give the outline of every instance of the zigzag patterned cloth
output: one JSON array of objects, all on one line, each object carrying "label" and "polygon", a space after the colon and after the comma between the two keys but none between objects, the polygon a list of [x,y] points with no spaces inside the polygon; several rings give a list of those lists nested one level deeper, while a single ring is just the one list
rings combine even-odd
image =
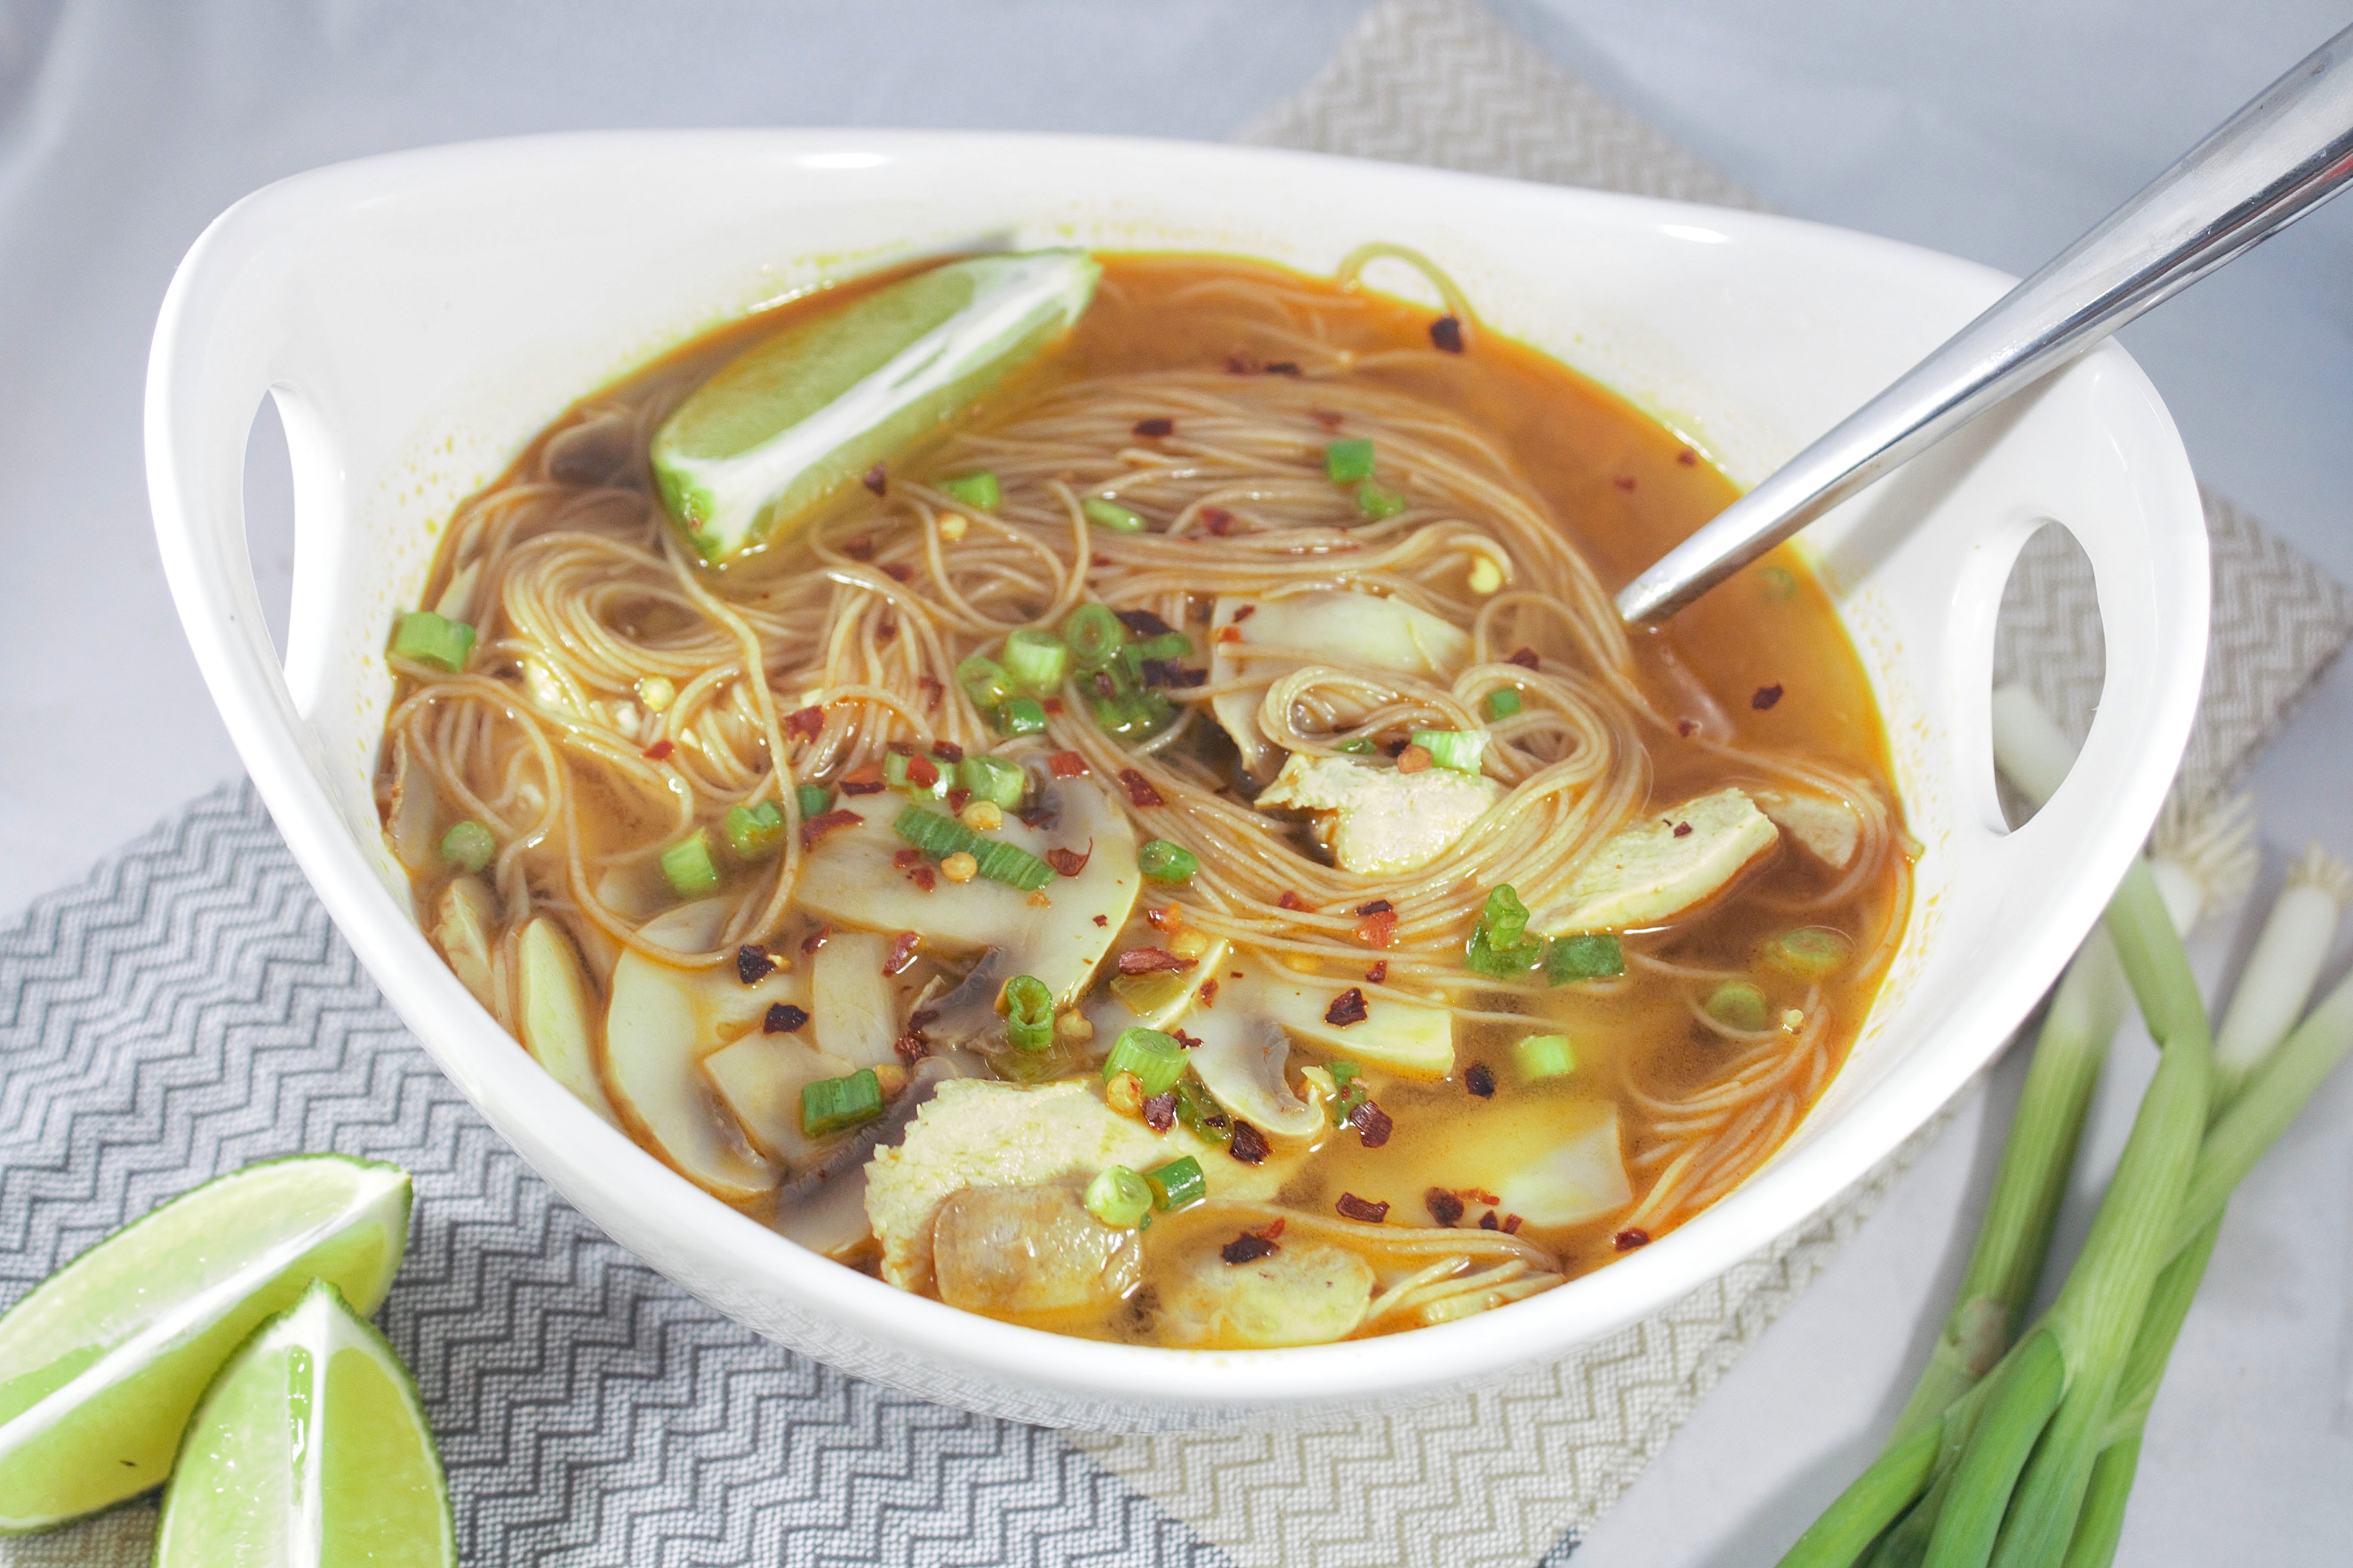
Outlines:
[{"label": "zigzag patterned cloth", "polygon": [[[69,890],[43,899],[0,944],[0,1289],[9,1300],[110,1230],[195,1183],[261,1156],[317,1148],[398,1161],[416,1173],[419,1203],[410,1257],[382,1316],[419,1379],[450,1473],[462,1556],[475,1564],[1095,1564],[1510,1568],[1560,1562],[1729,1365],[1858,1227],[1934,1126],[1811,1225],[1660,1315],[1579,1354],[1518,1394],[1292,1431],[1119,1439],[1046,1432],[937,1407],[859,1382],[760,1340],[649,1271],[562,1203],[499,1141],[408,1037],[326,919],[248,787],[210,795]],[[1525,44],[1469,0],[1392,0],[1371,12],[1324,76],[1244,139],[1736,205],[1760,204]],[[2216,647],[2184,793],[2216,788],[2279,723],[2294,698],[2353,631],[2353,601],[2295,552],[2211,496],[2217,563]],[[2030,549],[2007,658],[2081,729],[2097,698],[2100,650],[2088,577],[2054,533]],[[135,1506],[53,1536],[0,1542],[0,1564],[143,1564],[153,1512]]]}]

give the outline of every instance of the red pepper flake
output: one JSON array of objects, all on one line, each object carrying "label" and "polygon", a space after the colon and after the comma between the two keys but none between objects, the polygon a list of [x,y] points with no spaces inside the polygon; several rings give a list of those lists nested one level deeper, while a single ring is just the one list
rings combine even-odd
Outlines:
[{"label": "red pepper flake", "polygon": [[1250,1123],[1237,1118],[1233,1122],[1229,1152],[1232,1158],[1242,1163],[1255,1165],[1263,1162],[1271,1152],[1271,1145],[1264,1133]]},{"label": "red pepper flake", "polygon": [[1203,1006],[1214,1006],[1219,984],[1218,979],[1212,978],[1202,984],[1198,992]]},{"label": "red pepper flake", "polygon": [[882,767],[878,763],[870,763],[847,773],[840,781],[841,794],[853,796],[879,794],[884,789]]},{"label": "red pepper flake", "polygon": [[1398,756],[1398,772],[1408,774],[1426,770],[1433,764],[1432,753],[1426,748],[1417,744],[1409,744]]},{"label": "red pepper flake", "polygon": [[905,971],[915,960],[919,940],[918,934],[911,930],[896,933],[882,966],[882,973],[887,975],[896,975]]},{"label": "red pepper flake", "polygon": [[1388,1202],[1366,1200],[1350,1192],[1344,1192],[1335,1204],[1335,1211],[1344,1217],[1363,1223],[1376,1225],[1384,1223],[1390,1207]]},{"label": "red pepper flake", "polygon": [[935,787],[940,781],[941,775],[937,765],[928,758],[917,756],[908,759],[906,769],[909,781],[918,787],[928,790]]},{"label": "red pepper flake", "polygon": [[1287,361],[1268,362],[1263,367],[1265,374],[1296,377],[1302,374],[1302,368],[1296,362]]},{"label": "red pepper flake", "polygon": [[1065,878],[1075,878],[1082,872],[1092,856],[1092,839],[1086,851],[1075,851],[1059,847],[1048,848],[1044,857],[1056,872]]},{"label": "red pepper flake", "polygon": [[747,986],[758,984],[776,970],[777,963],[762,945],[754,943],[740,945],[736,957],[736,967],[740,983]]},{"label": "red pepper flake", "polygon": [[784,726],[788,735],[801,740],[814,740],[821,733],[824,723],[824,713],[821,707],[811,705],[793,711],[786,716]]},{"label": "red pepper flake", "polygon": [[1490,1231],[1499,1231],[1501,1228],[1497,1215],[1494,1210],[1491,1209],[1479,1220],[1479,1228]]},{"label": "red pepper flake", "polygon": [[1365,978],[1368,984],[1378,984],[1385,983],[1388,977],[1388,965],[1385,959],[1376,962],[1367,971]]},{"label": "red pepper flake", "polygon": [[1427,1190],[1424,1195],[1425,1207],[1438,1225],[1450,1227],[1458,1223],[1465,1212],[1461,1198],[1443,1189],[1433,1187]]},{"label": "red pepper flake", "polygon": [[1325,1023],[1337,1027],[1348,1026],[1366,1021],[1369,1012],[1361,988],[1351,987],[1335,997],[1324,1013]]},{"label": "red pepper flake", "polygon": [[1692,448],[1684,447],[1678,452],[1675,461],[1682,466],[1695,466],[1698,461],[1697,454]]},{"label": "red pepper flake", "polygon": [[959,745],[951,742],[941,741],[934,742],[932,749],[933,756],[940,762],[952,765],[961,763],[965,758],[965,749]]},{"label": "red pepper flake", "polygon": [[668,760],[676,750],[674,742],[667,738],[662,738],[645,749],[641,753],[645,758],[658,762]]},{"label": "red pepper flake", "polygon": [[902,871],[909,870],[923,860],[923,851],[911,847],[898,849],[893,856],[893,865],[895,869]]},{"label": "red pepper flake", "polygon": [[1385,910],[1364,917],[1358,921],[1353,930],[1355,940],[1368,947],[1385,949],[1392,945],[1398,919],[1394,911]]},{"label": "red pepper flake", "polygon": [[807,1024],[811,1016],[806,1009],[791,1004],[776,1003],[766,1010],[763,1022],[763,1032],[766,1034],[787,1034],[797,1032]]},{"label": "red pepper flake", "polygon": [[1463,1191],[1463,1195],[1470,1200],[1492,1205],[1499,1205],[1502,1200],[1499,1195],[1480,1188],[1473,1187]]},{"label": "red pepper flake", "polygon": [[923,700],[923,708],[927,712],[935,709],[944,690],[943,684],[928,675],[918,677],[918,689]]},{"label": "red pepper flake", "polygon": [[1119,780],[1125,788],[1132,804],[1140,808],[1166,805],[1165,800],[1148,779],[1134,768],[1124,768],[1119,773]]},{"label": "red pepper flake", "polygon": [[893,1042],[893,1050],[902,1062],[911,1067],[930,1055],[930,1046],[919,1036],[913,1033],[900,1035]]},{"label": "red pepper flake", "polygon": [[1086,775],[1090,770],[1082,754],[1075,751],[1064,751],[1052,753],[1047,759],[1048,771],[1057,780]]},{"label": "red pepper flake", "polygon": [[1198,1049],[1204,1042],[1200,1037],[1188,1035],[1181,1026],[1172,1026],[1170,1033],[1183,1049]]},{"label": "red pepper flake", "polygon": [[1507,658],[1507,662],[1533,670],[1540,668],[1540,656],[1531,647],[1524,646],[1515,649]]},{"label": "red pepper flake", "polygon": [[1175,424],[1174,419],[1166,416],[1150,416],[1136,422],[1132,428],[1133,434],[1138,437],[1151,439],[1166,437],[1173,434]]},{"label": "red pepper flake", "polygon": [[1612,480],[1613,484],[1623,492],[1632,493],[1637,488],[1637,479],[1631,476],[1617,476]]},{"label": "red pepper flake", "polygon": [[1278,900],[1278,907],[1287,910],[1306,911],[1312,908],[1294,891],[1286,889]]},{"label": "red pepper flake", "polygon": [[1045,712],[1050,716],[1060,717],[1065,711],[1064,700],[1059,697],[1044,699],[1043,705]]},{"label": "red pepper flake", "polygon": [[1465,1074],[1465,1086],[1471,1094],[1482,1099],[1491,1099],[1496,1091],[1496,1082],[1492,1068],[1483,1063],[1475,1063],[1468,1068]]},{"label": "red pepper flake", "polygon": [[1392,911],[1395,907],[1392,901],[1386,899],[1374,899],[1356,907],[1353,912],[1359,916],[1368,916]]},{"label": "red pepper flake", "polygon": [[807,935],[801,943],[801,951],[806,955],[814,954],[821,949],[830,938],[831,932],[829,924],[821,924]]},{"label": "red pepper flake", "polygon": [[1647,1231],[1640,1227],[1629,1227],[1617,1232],[1613,1239],[1615,1249],[1622,1253],[1649,1245],[1652,1238]]},{"label": "red pepper flake", "polygon": [[1694,721],[1685,718],[1677,720],[1676,730],[1679,738],[1688,738],[1696,732],[1698,726]]},{"label": "red pepper flake", "polygon": [[1278,1240],[1286,1229],[1287,1221],[1285,1217],[1279,1216],[1257,1233],[1261,1238],[1271,1241]]},{"label": "red pepper flake", "polygon": [[1173,902],[1169,905],[1158,907],[1146,907],[1145,913],[1148,924],[1155,931],[1173,931],[1183,929],[1182,907]]},{"label": "red pepper flake", "polygon": [[[885,574],[897,582],[903,584],[910,582],[915,575],[915,567],[911,563],[895,562],[884,564],[882,568]],[[895,635],[896,627],[894,621],[889,629]]]},{"label": "red pepper flake", "polygon": [[1261,1260],[1280,1251],[1277,1243],[1261,1236],[1244,1232],[1220,1248],[1220,1256],[1228,1265],[1240,1265]]},{"label": "red pepper flake", "polygon": [[1451,314],[1438,318],[1430,323],[1429,333],[1434,347],[1443,353],[1459,354],[1463,352],[1464,344],[1461,321]]},{"label": "red pepper flake", "polygon": [[1382,1147],[1390,1138],[1394,1126],[1393,1120],[1369,1098],[1362,1102],[1349,1114],[1348,1122],[1358,1131],[1363,1148],[1373,1149]]},{"label": "red pepper flake", "polygon": [[959,785],[949,790],[944,801],[951,813],[960,816],[965,805],[971,801],[971,792]]},{"label": "red pepper flake", "polygon": [[1199,514],[1206,527],[1212,535],[1223,537],[1229,534],[1234,520],[1231,511],[1219,507],[1205,507]]},{"label": "red pepper flake", "polygon": [[940,1013],[935,1009],[919,1009],[910,1016],[908,1026],[910,1031],[920,1036],[932,1024],[937,1021]]},{"label": "red pepper flake", "polygon": [[1121,974],[1145,974],[1177,972],[1194,967],[1194,961],[1182,959],[1160,948],[1146,947],[1127,950],[1118,954],[1115,966]]},{"label": "red pepper flake", "polygon": [[1108,917],[1100,913],[1093,917],[1093,923],[1100,928],[1108,928]]},{"label": "red pepper flake", "polygon": [[1148,1097],[1142,1101],[1141,1113],[1145,1124],[1155,1132],[1165,1133],[1171,1130],[1175,1121],[1176,1097],[1173,1089],[1158,1095]]},{"label": "red pepper flake", "polygon": [[1239,644],[1243,641],[1242,635],[1236,626],[1229,624],[1217,630],[1215,641],[1224,645]]},{"label": "red pepper flake", "polygon": [[1505,1234],[1516,1234],[1523,1223],[1522,1216],[1515,1214],[1509,1214],[1504,1216],[1502,1228]]},{"label": "red pepper flake", "polygon": [[869,490],[879,497],[886,493],[888,484],[886,465],[878,461],[862,477],[861,481]]},{"label": "red pepper flake", "polygon": [[876,637],[877,644],[887,645],[894,641],[899,632],[899,624],[894,615],[886,615],[877,629]]},{"label": "red pepper flake", "polygon": [[1336,411],[1316,408],[1310,411],[1313,417],[1326,429],[1336,430],[1343,422],[1343,415]]},{"label": "red pepper flake", "polygon": [[1690,836],[1693,830],[1691,825],[1687,822],[1675,824],[1672,836],[1676,838],[1682,838]]},{"label": "red pepper flake", "polygon": [[937,871],[928,864],[915,868],[910,874],[910,879],[922,891],[928,892],[934,890],[937,884]]},{"label": "red pepper flake", "polygon": [[1131,609],[1113,612],[1116,617],[1133,636],[1143,638],[1168,636],[1176,629],[1154,612],[1145,609]]},{"label": "red pepper flake", "polygon": [[874,553],[874,544],[871,535],[860,535],[843,542],[840,547],[845,554],[855,560],[861,562],[870,561]]},{"label": "red pepper flake", "polygon": [[1259,606],[1252,603],[1243,605],[1238,607],[1231,617],[1231,624],[1238,626],[1256,614]]},{"label": "red pepper flake", "polygon": [[812,848],[825,837],[835,831],[861,825],[865,818],[856,813],[846,809],[834,809],[803,820],[801,826],[802,847],[806,850]]},{"label": "red pepper flake", "polygon": [[1236,353],[1228,355],[1226,362],[1226,370],[1229,374],[1243,375],[1256,374],[1261,368],[1255,357],[1245,353]]},{"label": "red pepper flake", "polygon": [[1752,697],[1752,708],[1758,710],[1769,710],[1778,702],[1783,695],[1784,688],[1780,683],[1757,688]]},{"label": "red pepper flake", "polygon": [[895,740],[885,742],[884,750],[888,753],[904,758],[914,756],[916,750],[914,744],[909,741]]}]

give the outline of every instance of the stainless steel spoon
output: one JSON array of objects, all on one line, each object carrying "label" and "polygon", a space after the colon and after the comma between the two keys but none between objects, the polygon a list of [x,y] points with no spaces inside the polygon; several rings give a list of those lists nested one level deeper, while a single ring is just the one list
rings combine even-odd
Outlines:
[{"label": "stainless steel spoon", "polygon": [[2353,178],[2353,26],[2329,40],[2216,130],[2155,181],[1894,382],[1629,584],[1616,600],[1622,620],[1634,625],[1663,619],[1810,522],[2000,401],[2320,205]]}]

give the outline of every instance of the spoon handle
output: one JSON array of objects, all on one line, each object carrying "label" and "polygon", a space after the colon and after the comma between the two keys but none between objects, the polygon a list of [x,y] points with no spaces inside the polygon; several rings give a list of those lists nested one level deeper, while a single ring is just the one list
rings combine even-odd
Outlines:
[{"label": "spoon handle", "polygon": [[2293,68],[2136,195],[1868,402],[1649,568],[1617,595],[1619,613],[1630,625],[1670,616],[1776,544],[1988,408],[2323,203],[2353,176],[2353,28],[2348,26]]}]

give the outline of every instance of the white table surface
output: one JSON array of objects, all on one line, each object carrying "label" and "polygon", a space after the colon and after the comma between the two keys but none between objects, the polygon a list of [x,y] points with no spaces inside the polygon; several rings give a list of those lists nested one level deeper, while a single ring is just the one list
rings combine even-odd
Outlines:
[{"label": "white table surface", "polygon": [[[1313,77],[1364,7],[1361,0],[1268,5],[1242,0],[1007,0],[995,4],[461,4],[457,0],[217,0],[175,7],[128,0],[0,0],[0,911],[13,910],[239,767],[181,642],[147,533],[138,419],[145,344],[169,271],[206,219],[250,188],[309,166],[380,150],[516,132],[590,127],[765,123],[1010,127],[1219,138]],[[2021,271],[2074,234],[2326,35],[2353,20],[2345,0],[2158,0],[1937,6],[1843,0],[1494,0],[1523,32],[1787,211],[1918,241]],[[2154,1416],[2120,1560],[2132,1564],[2344,1563],[2353,1531],[2353,1079],[2341,1074],[2242,1190]],[[1850,1250],[1728,1376],[1576,1556],[1580,1566],[1767,1563],[1875,1447],[1948,1298],[2000,1140],[1980,1102],[1925,1160]],[[2130,331],[2126,339],[2168,399],[2200,473],[2348,582],[2353,580],[2346,462],[2353,444],[2353,203],[2320,215]],[[2353,673],[2334,671],[2253,776],[2270,840],[2353,848]],[[285,486],[264,421],[250,478],[265,603],[286,597]],[[2120,1045],[2098,1140],[2112,1151],[2149,1060],[2137,1034]],[[2227,974],[2235,947],[2228,934],[2205,943],[2209,970]],[[1991,1098],[2015,1093],[2013,1061]]]}]

